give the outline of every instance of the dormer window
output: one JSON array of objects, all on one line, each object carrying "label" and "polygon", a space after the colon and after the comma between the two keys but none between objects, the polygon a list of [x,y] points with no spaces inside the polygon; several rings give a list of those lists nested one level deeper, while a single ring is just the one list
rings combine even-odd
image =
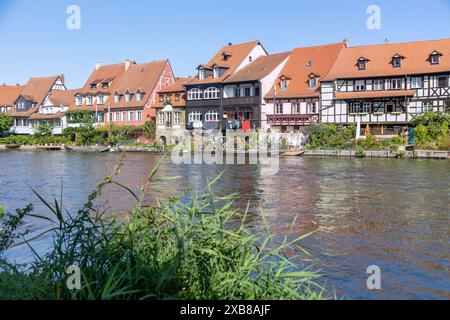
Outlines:
[{"label": "dormer window", "polygon": [[214,78],[219,78],[220,76],[220,68],[218,67],[214,67],[213,72]]},{"label": "dormer window", "polygon": [[97,89],[97,84],[91,84],[91,89],[93,89],[93,90]]},{"label": "dormer window", "polygon": [[125,100],[126,102],[130,102],[131,100],[131,94],[127,91],[125,95]]},{"label": "dormer window", "polygon": [[118,103],[120,100],[120,96],[117,92],[114,97],[114,102]]},{"label": "dormer window", "polygon": [[204,80],[206,77],[206,70],[202,68],[203,69],[199,69],[199,78],[200,80]]},{"label": "dormer window", "polygon": [[393,67],[398,68],[400,68],[402,63],[402,61],[404,58],[404,57],[397,54],[392,58],[392,63]]},{"label": "dormer window", "polygon": [[140,91],[138,91],[136,95],[136,101],[141,101],[142,99],[142,92]]},{"label": "dormer window", "polygon": [[309,88],[315,88],[317,84],[317,80],[315,76],[311,76],[309,80],[309,84],[308,82]]},{"label": "dormer window", "polygon": [[363,57],[362,56],[359,60],[358,58],[358,69],[361,70],[366,70],[367,64],[369,60]]},{"label": "dormer window", "polygon": [[287,79],[282,79],[280,84],[280,88],[283,89],[287,89],[288,82]]},{"label": "dormer window", "polygon": [[434,65],[436,65],[440,63],[440,58],[442,55],[441,53],[437,51],[433,51],[430,55],[430,63]]},{"label": "dormer window", "polygon": [[164,102],[164,97],[166,96],[162,94],[160,95],[159,96],[159,100],[160,102]]},{"label": "dormer window", "polygon": [[223,56],[223,61],[227,61],[231,58],[231,54],[225,52],[221,55]]},{"label": "dormer window", "polygon": [[81,106],[83,103],[83,98],[81,97],[76,97],[76,99],[75,103],[77,106]]},{"label": "dormer window", "polygon": [[104,96],[103,95],[99,95],[97,98],[97,103],[100,104],[104,104]]}]

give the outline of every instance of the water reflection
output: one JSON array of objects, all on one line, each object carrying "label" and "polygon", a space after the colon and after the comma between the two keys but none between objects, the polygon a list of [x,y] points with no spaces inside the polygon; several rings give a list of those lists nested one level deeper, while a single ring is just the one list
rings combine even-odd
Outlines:
[{"label": "water reflection", "polygon": [[[172,166],[167,158],[159,169],[160,176],[182,176],[177,181],[162,181],[151,185],[151,194],[146,201],[153,201],[156,196],[166,198],[189,190],[188,195],[203,189],[207,183],[223,172],[223,176],[216,183],[215,192],[221,195],[239,193],[236,205],[244,209],[250,204],[250,225],[261,226],[263,212],[272,231],[282,236],[290,233],[292,221],[297,218],[291,237],[317,230],[315,234],[304,240],[303,247],[313,255],[304,260],[327,275],[326,281],[335,288],[338,295],[350,298],[367,299],[450,298],[449,223],[450,183],[448,162],[395,160],[307,158],[281,158],[279,174],[272,176],[263,175],[258,167],[250,165],[211,166],[191,165]],[[12,152],[0,152],[0,202],[10,209],[22,207],[31,202],[36,203],[36,212],[47,213],[30,190],[35,187],[44,197],[59,197],[63,182],[64,205],[70,212],[80,207],[92,190],[112,169],[119,158],[117,154],[99,154],[43,153]],[[127,156],[118,181],[138,192],[149,171],[158,162],[158,156],[131,154]],[[119,214],[134,206],[133,197],[117,187],[108,187],[101,199],[100,206],[114,208]],[[366,289],[366,268],[373,264],[381,266],[383,291],[371,292]],[[43,228],[42,222],[30,220],[29,225],[34,231]],[[26,256],[23,249],[11,253],[18,260]],[[49,246],[48,242],[43,241],[37,244],[42,251]]]}]

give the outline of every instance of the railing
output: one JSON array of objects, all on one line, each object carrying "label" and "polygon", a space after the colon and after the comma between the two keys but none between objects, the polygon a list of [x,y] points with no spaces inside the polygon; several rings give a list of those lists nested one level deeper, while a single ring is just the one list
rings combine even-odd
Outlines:
[{"label": "railing", "polygon": [[315,123],[318,121],[318,115],[313,114],[315,115],[268,115],[267,117],[267,121],[269,124],[280,125],[306,125],[310,124]]},{"label": "railing", "polygon": [[238,106],[245,105],[259,105],[261,102],[260,97],[256,96],[252,96],[254,97],[244,97],[224,98],[223,101],[223,105],[225,106],[229,106],[240,105]]}]

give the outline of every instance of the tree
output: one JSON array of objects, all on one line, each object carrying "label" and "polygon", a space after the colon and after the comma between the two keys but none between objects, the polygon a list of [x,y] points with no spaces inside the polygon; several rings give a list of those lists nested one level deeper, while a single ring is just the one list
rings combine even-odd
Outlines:
[{"label": "tree", "polygon": [[36,135],[43,137],[47,137],[52,135],[53,131],[53,126],[46,123],[42,123],[44,124],[39,125],[37,129],[36,130]]},{"label": "tree", "polygon": [[4,114],[0,113],[0,135],[2,135],[10,130],[13,125],[13,119],[11,116]]}]

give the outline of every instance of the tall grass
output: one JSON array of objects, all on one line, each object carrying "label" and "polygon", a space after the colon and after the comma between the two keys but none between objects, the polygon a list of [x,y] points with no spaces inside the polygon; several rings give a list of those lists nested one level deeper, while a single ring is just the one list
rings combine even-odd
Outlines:
[{"label": "tall grass", "polygon": [[[275,245],[275,235],[268,232],[264,235],[248,231],[247,224],[248,210],[240,213],[232,208],[236,196],[218,197],[212,189],[219,177],[207,184],[206,189],[186,203],[178,197],[167,200],[149,208],[143,207],[142,203],[152,181],[156,179],[156,168],[150,172],[147,182],[141,189],[139,195],[114,180],[120,171],[120,162],[113,175],[109,176],[90,196],[85,206],[74,215],[64,210],[60,201],[54,200],[51,204],[37,193],[36,194],[52,213],[51,218],[39,216],[54,226],[41,236],[52,234],[55,249],[41,258],[36,252],[36,259],[27,270],[3,262],[3,270],[0,274],[0,299],[136,299],[230,299],[322,299],[324,290],[314,282],[319,275],[313,272],[298,269],[294,257],[286,255],[306,236],[291,240],[286,237],[281,244]],[[136,200],[136,205],[127,222],[119,223],[95,207],[94,202],[101,194],[105,186],[114,184],[131,193]],[[71,264],[81,268],[81,290],[69,290],[66,284],[68,275],[66,271]],[[25,238],[10,234],[8,239]],[[24,241],[32,247],[33,242]],[[33,215],[27,210],[24,215]],[[16,228],[7,232],[13,233]]]}]

